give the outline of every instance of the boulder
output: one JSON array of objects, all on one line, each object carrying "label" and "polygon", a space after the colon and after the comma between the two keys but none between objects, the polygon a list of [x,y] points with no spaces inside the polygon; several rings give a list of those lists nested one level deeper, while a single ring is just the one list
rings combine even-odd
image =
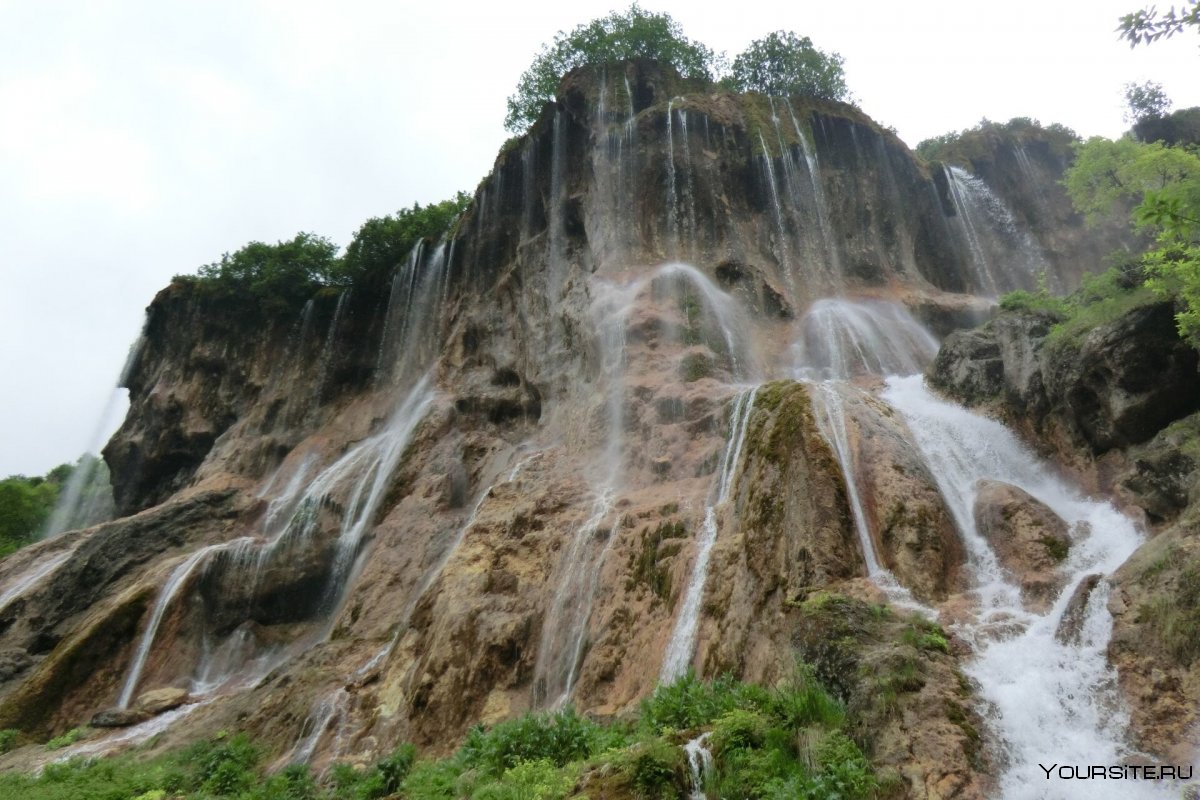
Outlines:
[{"label": "boulder", "polygon": [[90,722],[91,726],[99,728],[112,728],[129,727],[150,719],[152,715],[143,711],[131,709],[107,709],[94,715]]},{"label": "boulder", "polygon": [[145,692],[138,697],[134,704],[136,710],[151,715],[157,715],[177,708],[187,703],[190,699],[189,691],[180,688],[166,687]]},{"label": "boulder", "polygon": [[1066,523],[1045,505],[1018,487],[998,481],[982,481],[979,487],[974,508],[975,523],[980,534],[988,541],[1002,566],[1009,571],[1020,584],[1025,602],[1033,611],[1046,611],[1064,585],[1065,579],[1057,567],[1066,557],[1071,543]]}]

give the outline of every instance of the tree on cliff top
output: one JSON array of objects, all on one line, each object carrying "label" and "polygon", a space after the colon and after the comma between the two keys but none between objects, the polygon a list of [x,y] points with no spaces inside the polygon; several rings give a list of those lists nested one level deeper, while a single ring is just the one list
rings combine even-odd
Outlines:
[{"label": "tree on cliff top", "polygon": [[733,62],[730,76],[723,82],[730,88],[740,92],[755,91],[770,95],[809,95],[825,99],[844,100],[848,98],[848,89],[845,81],[842,57],[836,53],[828,54],[814,47],[810,37],[799,37],[792,31],[776,31],[761,39],[753,41]]},{"label": "tree on cliff top", "polygon": [[515,133],[522,133],[536,120],[544,104],[554,99],[558,83],[568,71],[583,65],[615,62],[636,58],[650,58],[672,66],[686,78],[711,79],[718,59],[711,49],[684,36],[680,27],[669,15],[646,12],[635,3],[625,12],[615,12],[567,32],[559,31],[551,45],[544,45],[528,69],[522,74],[514,94],[508,98],[508,112],[504,127]]}]

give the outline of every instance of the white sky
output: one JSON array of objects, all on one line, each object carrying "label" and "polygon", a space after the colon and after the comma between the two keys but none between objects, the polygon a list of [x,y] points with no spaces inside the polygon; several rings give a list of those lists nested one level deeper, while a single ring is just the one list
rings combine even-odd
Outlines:
[{"label": "white sky", "polygon": [[[505,99],[539,47],[558,32],[625,6],[615,0],[564,2],[362,2],[0,0],[0,435],[0,474],[37,474],[94,446],[96,428],[145,306],[166,282],[254,239],[272,242],[311,230],[344,245],[364,219],[475,189],[504,140]],[[810,36],[819,48],[843,54],[849,85],[862,109],[910,143],[988,119],[1028,116],[1069,125],[1084,135],[1118,136],[1123,131],[1121,88],[1126,81],[1159,80],[1178,108],[1200,104],[1200,38],[1194,32],[1133,52],[1113,34],[1118,16],[1138,8],[1142,0],[921,0],[676,2],[644,1],[643,9],[670,12],[688,36],[734,56],[753,39],[780,28]]]}]

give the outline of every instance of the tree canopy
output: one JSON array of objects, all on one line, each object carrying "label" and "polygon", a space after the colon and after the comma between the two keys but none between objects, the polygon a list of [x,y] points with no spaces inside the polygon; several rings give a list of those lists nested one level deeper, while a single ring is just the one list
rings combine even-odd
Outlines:
[{"label": "tree canopy", "polygon": [[1149,81],[1140,84],[1136,83],[1126,83],[1124,89],[1124,95],[1127,105],[1125,116],[1127,123],[1136,124],[1151,119],[1163,118],[1170,111],[1171,102],[1160,83]]},{"label": "tree canopy", "polygon": [[1142,143],[1128,137],[1115,141],[1094,137],[1078,147],[1076,162],[1067,170],[1064,183],[1075,206],[1093,222],[1115,213],[1124,213],[1122,203],[1133,204],[1130,222],[1155,236],[1155,245],[1142,258],[1148,286],[1165,295],[1177,298],[1183,308],[1176,315],[1180,333],[1200,347],[1200,155],[1183,147],[1170,147],[1161,142]]},{"label": "tree canopy", "polygon": [[508,111],[504,127],[515,133],[522,133],[536,120],[544,103],[553,101],[559,80],[570,70],[586,64],[610,63],[635,58],[651,58],[672,66],[687,78],[711,79],[719,60],[711,49],[684,36],[678,23],[669,15],[645,11],[634,2],[626,12],[617,12],[578,26],[569,32],[560,31],[550,45],[544,45],[529,67],[521,76],[514,94],[507,99]]},{"label": "tree canopy", "polygon": [[800,94],[835,100],[845,100],[849,93],[845,80],[842,57],[836,53],[826,53],[814,47],[810,37],[800,37],[790,31],[777,31],[751,43],[748,48],[734,59],[726,85],[737,91],[755,91],[771,95],[787,95]]},{"label": "tree canopy", "polygon": [[435,240],[446,232],[470,203],[471,197],[459,191],[453,199],[423,206],[414,203],[410,209],[402,209],[395,214],[368,219],[355,234],[335,272],[338,283],[351,283],[389,271],[399,265],[417,243],[423,239]]}]

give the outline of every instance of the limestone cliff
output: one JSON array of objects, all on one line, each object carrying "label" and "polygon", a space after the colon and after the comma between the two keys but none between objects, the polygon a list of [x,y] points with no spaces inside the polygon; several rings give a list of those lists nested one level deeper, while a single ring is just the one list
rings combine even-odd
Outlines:
[{"label": "limestone cliff", "polygon": [[[320,293],[297,315],[256,311],[193,282],[177,282],[156,296],[128,376],[130,415],[105,450],[122,519],[52,540],[0,564],[0,581],[34,587],[0,608],[0,647],[24,666],[1,686],[0,725],[45,737],[162,686],[190,689],[187,726],[168,729],[167,742],[234,727],[249,729],[284,759],[369,759],[405,739],[444,752],[472,725],[566,702],[595,715],[621,715],[658,683],[667,651],[690,624],[689,663],[705,676],[724,671],[771,683],[799,656],[821,659],[813,619],[831,626],[820,590],[831,588],[882,603],[874,560],[917,599],[934,604],[964,593],[966,553],[932,474],[920,459],[904,421],[874,396],[870,380],[846,387],[844,453],[797,376],[819,367],[842,379],[892,371],[888,364],[849,369],[796,356],[799,333],[820,297],[852,298],[844,309],[883,308],[909,332],[926,323],[941,334],[981,319],[997,291],[1035,287],[1042,273],[1070,288],[1093,257],[1077,219],[1038,211],[1062,167],[1030,140],[1023,145],[1033,172],[1012,177],[1006,142],[976,177],[925,163],[855,107],[807,99],[737,96],[686,82],[651,62],[572,72],[531,132],[504,150],[447,241],[426,243],[398,268],[391,285]],[[967,645],[888,649],[905,626],[862,623],[846,697],[869,696],[868,671],[897,658],[922,661],[921,676],[890,709],[863,711],[880,729],[861,733],[880,761],[900,770],[907,797],[982,797],[990,758],[957,660]],[[1144,441],[1114,410],[1073,422],[1109,442]],[[1001,392],[1009,362],[961,368],[990,392]],[[50,558],[62,559],[45,580],[29,577]]]}]

